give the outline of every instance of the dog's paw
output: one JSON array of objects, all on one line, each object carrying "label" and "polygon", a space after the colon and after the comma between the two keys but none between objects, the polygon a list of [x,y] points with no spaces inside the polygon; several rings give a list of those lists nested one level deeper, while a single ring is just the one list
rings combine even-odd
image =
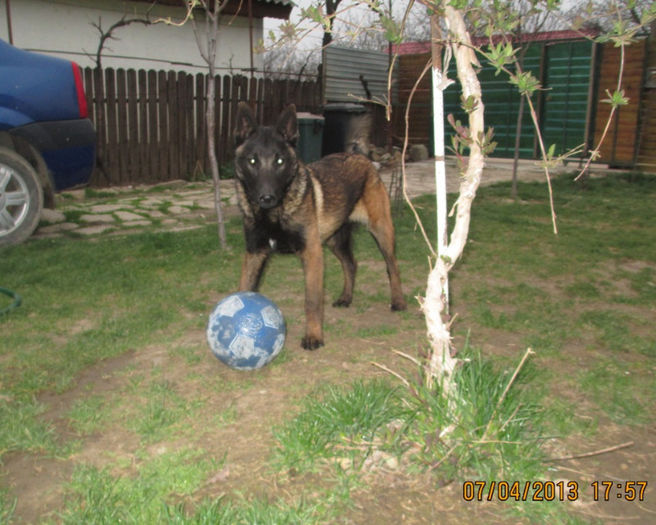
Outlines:
[{"label": "dog's paw", "polygon": [[309,351],[315,350],[324,345],[324,343],[322,339],[312,336],[305,336],[301,342],[301,346],[306,350],[311,350]]},{"label": "dog's paw", "polygon": [[393,302],[390,306],[391,310],[394,311],[403,311],[407,309],[407,305],[406,301],[402,299],[403,300],[398,300]]},{"label": "dog's paw", "polygon": [[341,297],[340,298],[333,302],[332,306],[335,307],[349,307],[352,301],[352,299],[345,299]]}]

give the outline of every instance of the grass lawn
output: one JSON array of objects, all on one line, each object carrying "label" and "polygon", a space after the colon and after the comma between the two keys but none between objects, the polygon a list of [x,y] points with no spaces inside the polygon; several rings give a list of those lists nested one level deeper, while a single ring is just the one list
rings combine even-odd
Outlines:
[{"label": "grass lawn", "polygon": [[[313,353],[299,348],[304,325],[302,268],[295,257],[275,256],[266,271],[261,291],[281,307],[288,325],[287,343],[280,357],[260,371],[240,372],[225,367],[211,354],[205,340],[206,319],[215,303],[237,287],[243,243],[239,220],[228,223],[230,252],[219,252],[214,225],[181,232],[36,240],[0,251],[0,286],[20,293],[23,305],[0,316],[0,523],[276,523],[590,523],[651,522],[656,514],[652,485],[634,502],[617,496],[623,489],[595,495],[593,482],[655,481],[656,456],[654,403],[656,399],[656,227],[654,216],[656,177],[615,175],[577,185],[566,176],[553,182],[560,235],[552,234],[545,184],[520,184],[520,201],[511,201],[509,184],[481,188],[473,207],[470,240],[450,279],[454,340],[467,362],[458,373],[459,398],[451,404],[423,387],[413,363],[396,355],[394,349],[421,359],[426,349],[424,320],[413,298],[422,293],[428,270],[428,252],[408,211],[396,218],[397,248],[405,292],[411,306],[406,313],[389,313],[389,294],[383,260],[368,233],[358,231],[355,251],[359,264],[353,305],[347,310],[328,306],[341,293],[341,269],[332,254],[326,253],[326,346]],[[434,200],[427,196],[416,201],[432,239],[434,235]],[[528,347],[535,352],[510,386],[510,378]],[[509,482],[496,490],[530,489],[487,497],[493,480]],[[408,379],[410,388],[371,362],[375,361]],[[486,481],[484,494],[465,493],[478,481]],[[0,310],[11,301],[0,294]]]}]

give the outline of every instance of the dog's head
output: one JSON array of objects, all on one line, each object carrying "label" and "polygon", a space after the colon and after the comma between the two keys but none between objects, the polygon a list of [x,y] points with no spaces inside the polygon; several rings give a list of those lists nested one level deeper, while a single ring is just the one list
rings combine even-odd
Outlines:
[{"label": "dog's head", "polygon": [[298,170],[298,162],[295,150],[298,134],[295,105],[288,106],[281,114],[275,126],[258,126],[251,108],[244,101],[238,105],[237,124],[234,136],[236,141],[235,162],[236,175],[243,188],[250,203],[265,209],[274,208],[281,203]]}]

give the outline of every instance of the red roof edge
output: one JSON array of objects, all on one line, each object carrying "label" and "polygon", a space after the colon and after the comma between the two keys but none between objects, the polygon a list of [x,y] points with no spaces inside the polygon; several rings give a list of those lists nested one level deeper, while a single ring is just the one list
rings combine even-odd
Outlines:
[{"label": "red roof edge", "polygon": [[[564,30],[540,32],[540,33],[523,34],[518,38],[513,36],[511,39],[522,43],[529,42],[551,42],[567,40],[579,40],[589,38],[593,38],[598,35],[598,31],[589,29],[584,29],[580,30]],[[430,52],[430,42],[405,42],[393,46],[393,52],[400,55],[415,54],[422,54]],[[477,46],[482,46],[490,43],[490,38],[486,37],[474,37],[471,42]],[[491,39],[493,44],[499,43],[503,37],[502,35],[494,35]]]}]

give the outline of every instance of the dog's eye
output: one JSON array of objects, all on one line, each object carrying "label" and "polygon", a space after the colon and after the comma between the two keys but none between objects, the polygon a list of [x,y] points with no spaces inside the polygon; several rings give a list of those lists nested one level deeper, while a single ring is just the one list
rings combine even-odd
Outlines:
[{"label": "dog's eye", "polygon": [[281,157],[277,157],[275,161],[276,163],[276,165],[281,166],[284,164],[284,159]]},{"label": "dog's eye", "polygon": [[247,161],[250,165],[254,166],[256,163],[256,158],[253,156],[249,157],[248,157]]}]

